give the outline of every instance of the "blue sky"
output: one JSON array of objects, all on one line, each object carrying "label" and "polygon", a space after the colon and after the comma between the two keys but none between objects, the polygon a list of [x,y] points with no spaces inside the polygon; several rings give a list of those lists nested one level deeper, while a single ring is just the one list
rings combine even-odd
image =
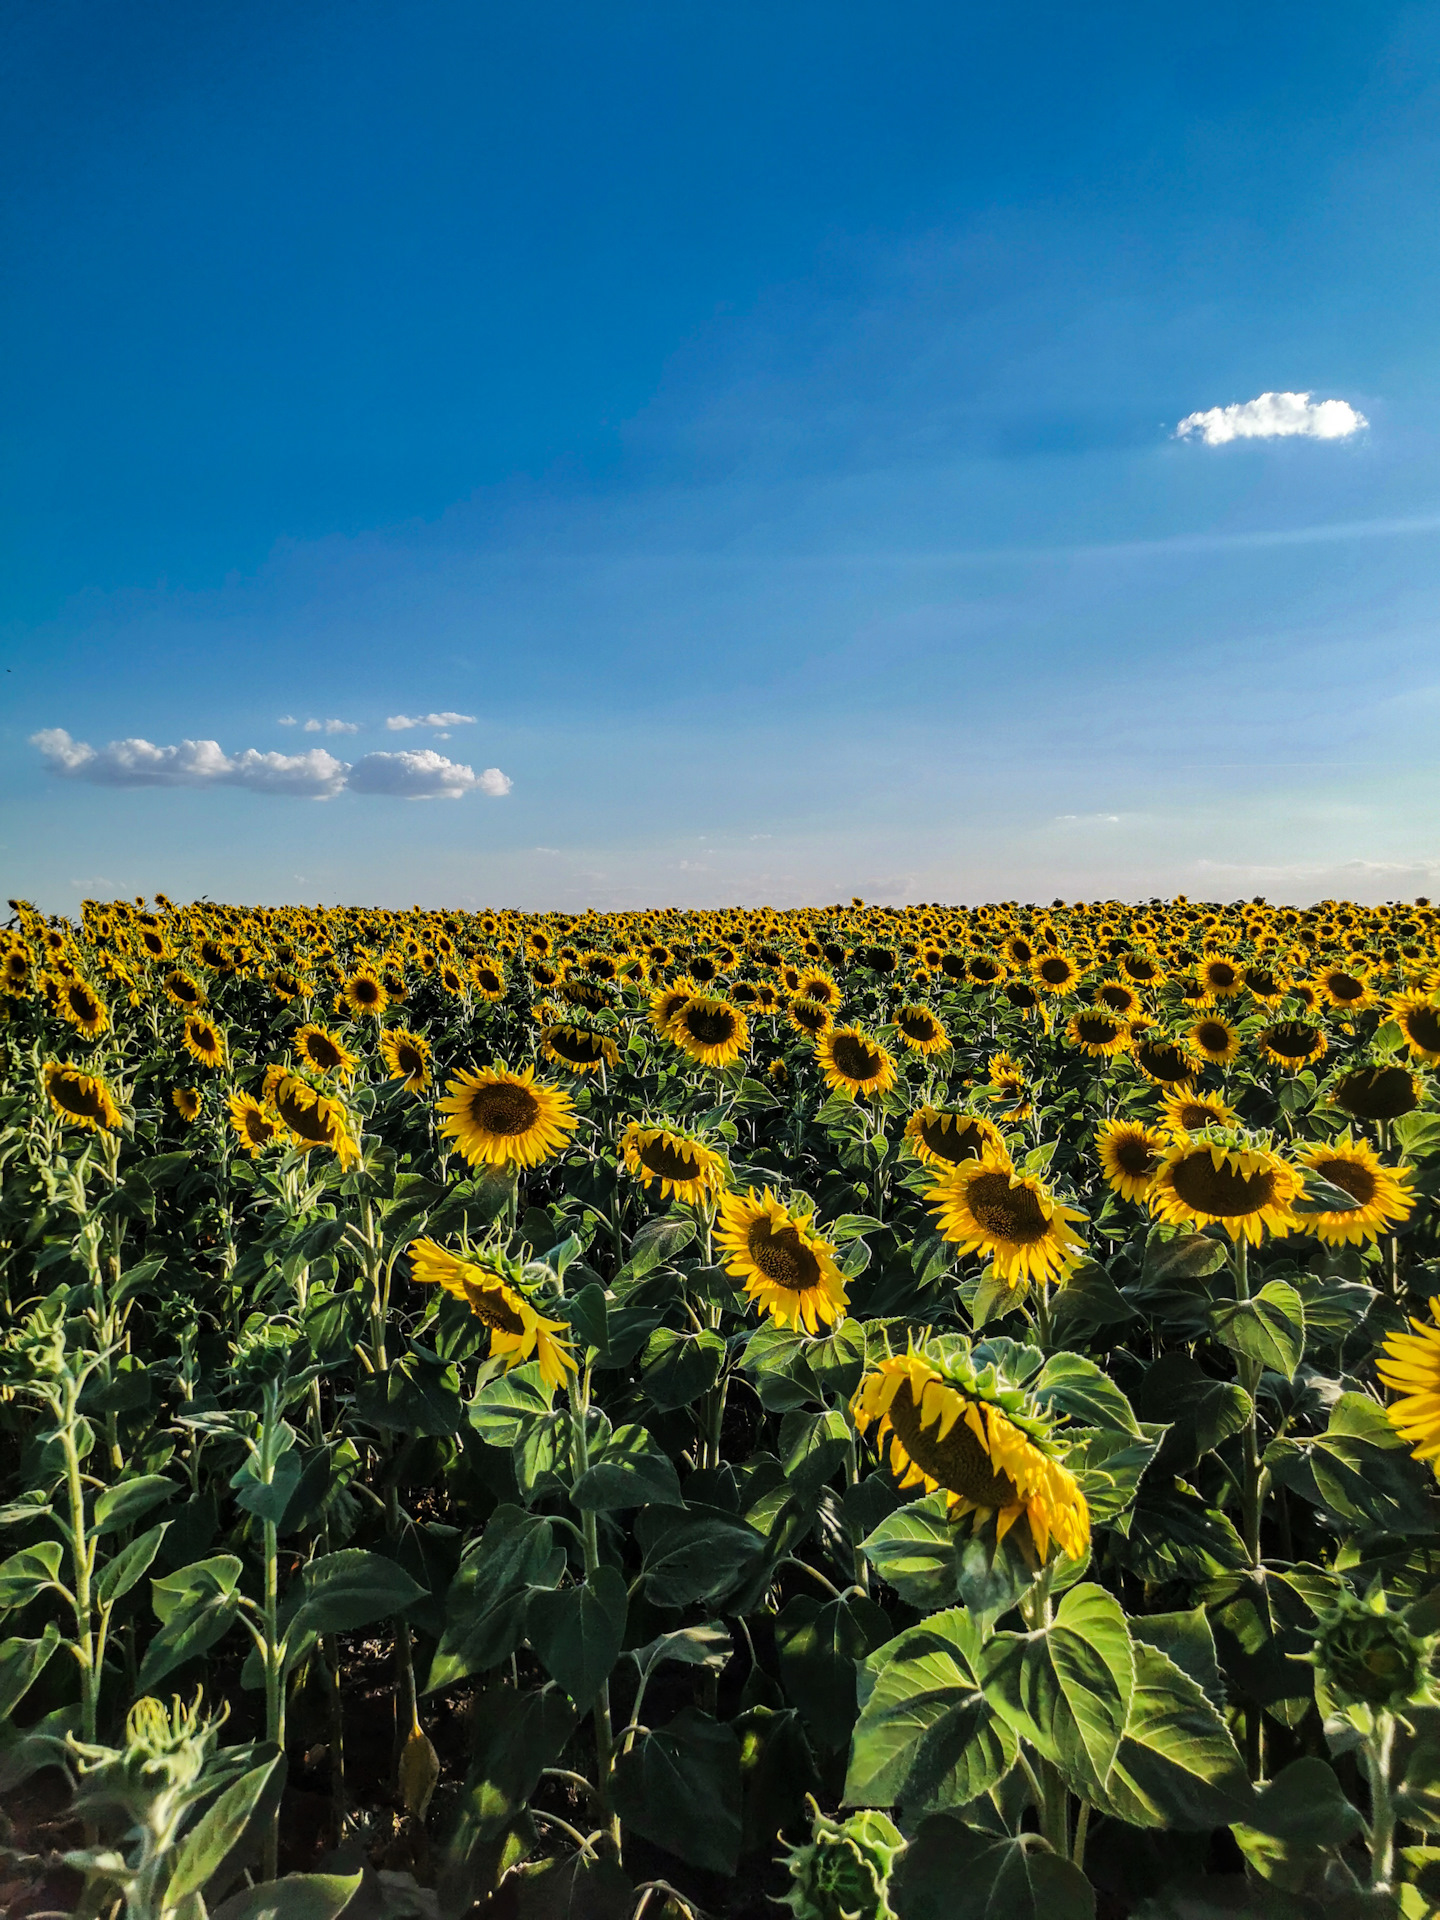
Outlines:
[{"label": "blue sky", "polygon": [[[1436,362],[1440,7],[1378,5],[768,5],[116,4],[26,0],[9,15],[0,125],[0,389],[0,867],[7,891],[67,911],[86,893],[540,907],[922,899],[1439,893],[1440,386]],[[1180,421],[1279,392],[1344,403],[1363,427],[1208,440]]]}]

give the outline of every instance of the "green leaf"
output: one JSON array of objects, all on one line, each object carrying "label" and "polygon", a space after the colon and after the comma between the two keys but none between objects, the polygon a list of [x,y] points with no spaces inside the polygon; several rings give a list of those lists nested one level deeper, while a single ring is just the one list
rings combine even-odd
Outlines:
[{"label": "green leaf", "polygon": [[1185,1353],[1162,1354],[1147,1370],[1136,1400],[1146,1418],[1170,1423],[1162,1445],[1162,1467],[1181,1474],[1191,1472],[1204,1455],[1247,1424],[1251,1409],[1249,1396],[1235,1383],[1213,1378]]},{"label": "green leaf", "polygon": [[629,1257],[618,1279],[627,1284],[638,1281],[658,1266],[671,1260],[695,1239],[697,1229],[693,1218],[687,1215],[676,1215],[649,1220],[639,1228],[632,1239]]},{"label": "green leaf", "polygon": [[1291,1211],[1301,1217],[1322,1213],[1345,1213],[1357,1210],[1361,1203],[1346,1189],[1326,1179],[1312,1168],[1305,1168],[1304,1173],[1304,1190],[1291,1204]]},{"label": "green leaf", "polygon": [[834,1750],[846,1745],[857,1715],[856,1667],[889,1638],[891,1627],[885,1611],[863,1595],[851,1593],[827,1602],[807,1594],[790,1598],[775,1619],[774,1632],[783,1686],[822,1748]]},{"label": "green leaf", "polygon": [[234,1555],[219,1555],[195,1563],[151,1584],[154,1610],[162,1626],[149,1645],[138,1677],[137,1692],[144,1693],[177,1667],[207,1651],[227,1631],[239,1612],[240,1600],[235,1590],[243,1565]]},{"label": "green leaf", "polygon": [[1135,1685],[1137,1658],[1120,1604],[1104,1589],[1089,1583],[1074,1587],[1063,1597],[1051,1627],[1031,1634],[997,1634],[984,1651],[983,1678],[986,1698],[1012,1729],[1060,1769],[1074,1793],[1099,1802],[1125,1732]]},{"label": "green leaf", "polygon": [[56,1541],[45,1541],[21,1549],[0,1564],[0,1610],[16,1609],[26,1605],[41,1593],[57,1585],[63,1550],[61,1543]]},{"label": "green leaf", "polygon": [[798,1713],[792,1709],[776,1710],[762,1704],[748,1707],[732,1723],[739,1743],[742,1792],[742,1851],[747,1857],[762,1851],[770,1852],[783,1831],[801,1832],[807,1823],[806,1796],[823,1792],[823,1783]]},{"label": "green leaf", "polygon": [[1195,1681],[1159,1649],[1137,1640],[1133,1643],[1134,1689],[1130,1712],[1114,1763],[1094,1803],[1132,1825],[1201,1831],[1248,1816],[1255,1797],[1242,1759],[1224,1720]]},{"label": "green leaf", "polygon": [[539,1362],[533,1362],[500,1375],[484,1386],[469,1405],[468,1416],[471,1425],[485,1442],[509,1449],[520,1439],[531,1422],[549,1413],[553,1398],[553,1390],[542,1381]]},{"label": "green leaf", "polygon": [[348,1632],[400,1613],[424,1594],[424,1589],[394,1561],[371,1551],[347,1548],[318,1556],[307,1564],[302,1574],[302,1601],[290,1625],[288,1637],[296,1647],[304,1635]]},{"label": "green leaf", "polygon": [[607,1512],[644,1506],[684,1506],[675,1469],[668,1455],[643,1425],[636,1423],[617,1428],[593,1454],[588,1470],[577,1479],[571,1491],[572,1502],[582,1510]]},{"label": "green leaf", "polygon": [[662,1327],[649,1336],[639,1384],[655,1407],[666,1410],[692,1405],[718,1381],[726,1352],[726,1342],[718,1332],[706,1329],[697,1334],[680,1333]]},{"label": "green leaf", "polygon": [[162,1475],[146,1475],[123,1481],[103,1491],[96,1499],[93,1517],[93,1529],[98,1535],[131,1527],[156,1505],[174,1496],[179,1490],[174,1483]]},{"label": "green leaf", "polygon": [[277,1806],[285,1778],[285,1756],[277,1751],[265,1762],[247,1772],[223,1792],[181,1840],[165,1893],[166,1907],[175,1907],[197,1893],[241,1852],[247,1833],[263,1814]]},{"label": "green leaf", "polygon": [[1136,1308],[1120,1291],[1105,1269],[1097,1261],[1085,1260],[1066,1278],[1064,1285],[1053,1296],[1052,1319],[1058,1327],[1106,1326],[1120,1323],[1135,1316]]},{"label": "green leaf", "polygon": [[982,1639],[978,1626],[964,1610],[952,1608],[899,1635],[868,1658],[861,1673],[861,1709],[852,1740],[844,1794],[846,1805],[904,1805],[908,1813],[968,1803],[1002,1779],[1015,1761],[1019,1745],[1006,1721],[991,1711],[981,1684]]},{"label": "green leaf", "polygon": [[1291,1892],[1319,1891],[1332,1855],[1364,1831],[1363,1817],[1346,1797],[1329,1763],[1317,1757],[1304,1757],[1291,1763],[1259,1793],[1244,1822],[1232,1823],[1232,1831],[1248,1863],[1262,1878]]},{"label": "green leaf", "polygon": [[1126,1520],[1124,1537],[1115,1544],[1123,1563],[1142,1578],[1156,1583],[1174,1578],[1207,1579],[1247,1564],[1248,1555],[1233,1524],[1225,1514],[1209,1507],[1183,1482],[1160,1483],[1148,1480]]},{"label": "green leaf", "polygon": [[1159,1449],[1165,1429],[1149,1425],[1137,1440],[1118,1429],[1069,1431],[1065,1464],[1078,1480],[1089,1507],[1092,1523],[1100,1524],[1116,1520],[1134,1503],[1141,1481]]},{"label": "green leaf", "polygon": [[900,1920],[1093,1920],[1096,1897],[1083,1872],[1072,1863],[1050,1851],[1036,1833],[1001,1838],[968,1825],[953,1813],[937,1812],[924,1819],[896,1866],[890,1897]]},{"label": "green leaf", "polygon": [[1029,1388],[1043,1404],[1056,1413],[1068,1415],[1086,1427],[1113,1428],[1138,1437],[1141,1432],[1128,1399],[1098,1364],[1079,1353],[1062,1352],[1052,1355]]},{"label": "green leaf", "polygon": [[567,1858],[550,1860],[512,1875],[508,1884],[514,1887],[517,1920],[630,1920],[638,1897],[628,1877],[612,1858],[577,1852]]},{"label": "green leaf", "polygon": [[582,1585],[550,1590],[537,1589],[528,1596],[525,1623],[526,1638],[546,1669],[578,1706],[588,1706],[616,1663],[622,1647],[628,1608],[626,1584],[619,1570],[602,1564],[591,1572]]},{"label": "green leaf", "polygon": [[810,1374],[825,1393],[848,1401],[858,1385],[864,1370],[866,1355],[866,1337],[863,1323],[848,1319],[839,1323],[826,1337],[810,1341],[804,1349],[805,1362]]},{"label": "green leaf", "polygon": [[512,1653],[523,1635],[528,1588],[557,1586],[565,1571],[566,1556],[549,1521],[512,1505],[502,1505],[491,1516],[480,1539],[469,1546],[447,1593],[444,1631],[431,1664],[426,1691],[434,1691],[495,1665]]},{"label": "green leaf", "polygon": [[713,1623],[702,1623],[660,1635],[640,1648],[626,1650],[629,1658],[635,1661],[640,1678],[646,1680],[653,1669],[666,1661],[683,1665],[704,1667],[718,1673],[728,1664],[733,1652],[731,1637],[723,1626]]},{"label": "green leaf", "polygon": [[883,1230],[884,1223],[876,1217],[863,1214],[843,1214],[825,1226],[825,1237],[838,1245],[847,1243],[865,1234]]},{"label": "green leaf", "polygon": [[170,1527],[170,1522],[161,1522],[125,1546],[101,1571],[95,1585],[96,1598],[103,1604],[114,1603],[130,1591],[149,1570]]},{"label": "green leaf", "polygon": [[303,1469],[299,1452],[292,1445],[273,1464],[271,1481],[266,1482],[259,1477],[255,1455],[248,1455],[228,1483],[236,1492],[237,1504],[263,1520],[279,1523],[300,1480]]},{"label": "green leaf", "polygon": [[976,1614],[994,1616],[1007,1609],[1037,1581],[1039,1571],[1026,1560],[1015,1529],[998,1543],[993,1529],[978,1531],[949,1519],[946,1495],[938,1491],[891,1512],[861,1544],[864,1552],[882,1578],[910,1604],[927,1610],[952,1605],[959,1599]]},{"label": "green leaf", "polygon": [[335,1920],[359,1890],[363,1876],[359,1871],[351,1875],[291,1874],[279,1880],[266,1882],[233,1896],[213,1911],[209,1920]]},{"label": "green leaf", "polygon": [[39,1639],[7,1638],[0,1646],[0,1722],[7,1720],[30,1687],[41,1674],[61,1642],[58,1627],[50,1621]]},{"label": "green leaf", "polygon": [[458,1369],[417,1352],[403,1355],[381,1375],[362,1381],[354,1399],[357,1416],[376,1427],[411,1434],[445,1438],[460,1431],[466,1417]]},{"label": "green leaf", "polygon": [[1270,1280],[1250,1300],[1224,1303],[1213,1310],[1212,1322],[1216,1335],[1225,1346],[1292,1380],[1305,1349],[1305,1320],[1303,1302],[1296,1289],[1283,1280]]},{"label": "green leaf", "polygon": [[545,1767],[557,1762],[578,1721],[576,1711],[560,1688],[548,1686],[536,1692],[519,1693],[507,1686],[493,1685],[480,1692],[473,1705],[473,1758],[438,1878],[441,1914],[463,1915],[492,1888],[506,1859],[505,1839],[518,1827],[525,1832],[526,1809]]},{"label": "green leaf", "polygon": [[815,1414],[796,1411],[786,1414],[781,1423],[779,1439],[780,1452],[785,1473],[792,1486],[807,1503],[813,1503],[823,1486],[845,1467],[851,1456],[852,1442],[851,1430],[844,1415],[837,1411]]},{"label": "green leaf", "polygon": [[1144,1253],[1141,1275],[1141,1289],[1148,1292],[1182,1279],[1197,1279],[1216,1272],[1226,1264],[1227,1250],[1224,1241],[1201,1233],[1174,1232],[1160,1226],[1150,1228]]},{"label": "green leaf", "polygon": [[1413,1159],[1426,1159],[1440,1152],[1440,1113],[1418,1110],[1401,1117],[1392,1123],[1393,1136],[1403,1152]]},{"label": "green leaf", "polygon": [[617,1760],[612,1783],[613,1804],[626,1827],[693,1866],[732,1876],[738,1864],[742,1831],[742,1799],[739,1745],[732,1728],[688,1707],[660,1730],[639,1734],[632,1749]]},{"label": "green leaf", "polygon": [[1208,1615],[1202,1605],[1192,1610],[1132,1616],[1128,1622],[1132,1638],[1158,1648],[1197,1684],[1216,1708],[1223,1710],[1226,1704],[1225,1688],[1220,1673],[1215,1642]]},{"label": "green leaf", "polygon": [[736,1590],[765,1557],[765,1538],[739,1516],[693,1504],[671,1522],[659,1513],[645,1529],[642,1577],[647,1597],[658,1606],[682,1607],[701,1600],[717,1604]]}]

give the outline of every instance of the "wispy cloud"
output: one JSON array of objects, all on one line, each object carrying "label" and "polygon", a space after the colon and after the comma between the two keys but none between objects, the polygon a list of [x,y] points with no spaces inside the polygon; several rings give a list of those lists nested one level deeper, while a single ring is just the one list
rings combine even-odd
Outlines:
[{"label": "wispy cloud", "polygon": [[311,733],[323,732],[328,735],[352,735],[360,731],[359,725],[336,718],[322,720],[310,717],[304,724],[304,731]]},{"label": "wispy cloud", "polygon": [[497,767],[476,771],[432,751],[368,754],[352,766],[319,747],[297,754],[261,753],[254,749],[228,756],[215,740],[187,740],[161,747],[141,738],[118,739],[98,749],[56,727],[30,736],[55,776],[101,786],[192,788],[235,786],[269,794],[329,800],[347,789],[362,794],[410,799],[459,798],[470,792],[498,798],[510,792],[513,782]]},{"label": "wispy cloud", "polygon": [[1249,401],[1193,412],[1178,423],[1175,438],[1197,438],[1214,447],[1240,439],[1302,436],[1326,440],[1345,438],[1370,424],[1364,415],[1342,400],[1313,401],[1309,392],[1268,391]]},{"label": "wispy cloud", "polygon": [[422,728],[447,730],[456,726],[476,724],[476,716],[455,712],[445,711],[416,716],[400,714],[389,716],[386,721],[386,728],[392,731],[401,731]]}]

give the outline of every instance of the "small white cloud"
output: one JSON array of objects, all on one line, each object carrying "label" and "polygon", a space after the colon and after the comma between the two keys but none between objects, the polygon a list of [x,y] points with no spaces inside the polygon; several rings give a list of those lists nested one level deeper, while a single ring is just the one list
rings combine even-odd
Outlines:
[{"label": "small white cloud", "polygon": [[1066,813],[1054,817],[1057,823],[1116,824],[1120,822],[1120,815],[1111,813],[1096,813],[1086,814]]},{"label": "small white cloud", "polygon": [[294,715],[286,715],[279,718],[277,724],[284,727],[292,727],[297,724]]},{"label": "small white cloud", "polygon": [[324,733],[328,735],[344,735],[355,734],[360,730],[358,724],[336,719],[321,720],[316,718],[310,718],[305,721],[303,730],[309,733]]},{"label": "small white cloud", "polygon": [[487,768],[477,775],[471,767],[453,761],[431,749],[415,751],[379,752],[366,755],[352,768],[349,785],[355,792],[413,799],[458,798],[469,792],[480,792],[491,797],[500,797],[510,792],[513,782],[497,768]]},{"label": "small white cloud", "polygon": [[390,731],[400,731],[421,728],[446,729],[476,723],[476,716],[456,712],[446,711],[417,716],[399,714],[388,717],[385,724]]},{"label": "small white cloud", "polygon": [[1174,432],[1177,438],[1199,437],[1206,445],[1217,446],[1239,439],[1302,436],[1328,440],[1347,437],[1370,424],[1365,416],[1342,400],[1313,401],[1309,392],[1271,392],[1246,402],[1194,412],[1182,419]]},{"label": "small white cloud", "polygon": [[140,737],[113,741],[101,750],[72,739],[64,729],[46,729],[30,737],[57,776],[109,787],[161,786],[170,787],[239,786],[262,792],[327,799],[343,789],[348,767],[319,747],[295,756],[249,750],[231,758],[215,740],[185,740],[175,745],[158,746]]}]

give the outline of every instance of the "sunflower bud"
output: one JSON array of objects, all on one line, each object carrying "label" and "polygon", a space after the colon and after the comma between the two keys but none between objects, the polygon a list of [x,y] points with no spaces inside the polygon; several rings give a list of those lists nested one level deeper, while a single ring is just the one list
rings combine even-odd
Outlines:
[{"label": "sunflower bud", "polygon": [[905,1844],[902,1835],[883,1813],[866,1809],[836,1823],[823,1816],[812,1797],[812,1836],[809,1844],[791,1849],[784,1859],[793,1883],[784,1903],[790,1905],[797,1920],[895,1920],[888,1894],[891,1871]]},{"label": "sunflower bud", "polygon": [[1336,1606],[1319,1616],[1314,1660],[1332,1694],[1344,1705],[1365,1705],[1376,1711],[1399,1711],[1426,1688],[1435,1639],[1416,1636],[1399,1615],[1390,1613],[1384,1593],[1377,1588],[1366,1600],[1343,1594]]}]

